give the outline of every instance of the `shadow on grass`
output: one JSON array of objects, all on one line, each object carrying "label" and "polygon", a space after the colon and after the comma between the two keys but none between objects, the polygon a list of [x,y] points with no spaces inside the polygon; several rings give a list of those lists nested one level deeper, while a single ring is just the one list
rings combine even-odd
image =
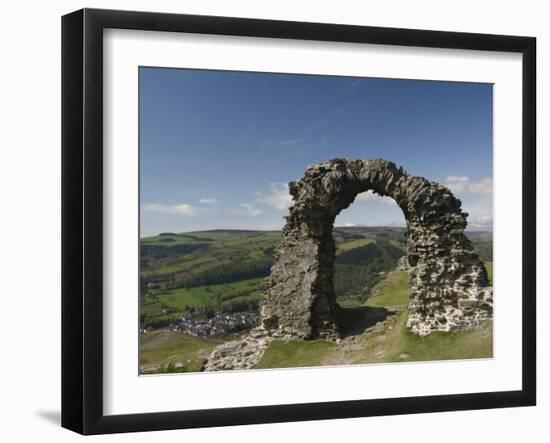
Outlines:
[{"label": "shadow on grass", "polygon": [[378,307],[360,306],[362,307],[344,308],[339,308],[338,318],[340,327],[340,331],[343,337],[355,336],[360,335],[367,329],[373,327],[376,323],[384,321],[388,317],[397,313],[396,311],[392,311],[382,307]]}]

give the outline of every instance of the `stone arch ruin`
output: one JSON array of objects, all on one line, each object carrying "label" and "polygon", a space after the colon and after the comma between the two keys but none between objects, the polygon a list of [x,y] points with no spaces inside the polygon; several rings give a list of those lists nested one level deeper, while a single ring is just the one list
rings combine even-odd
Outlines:
[{"label": "stone arch ruin", "polygon": [[464,233],[468,215],[461,210],[461,203],[447,188],[421,177],[410,176],[391,162],[383,160],[359,160],[338,159],[311,166],[300,180],[288,186],[294,201],[275,254],[270,276],[266,279],[261,310],[262,328],[272,335],[281,335],[304,339],[315,338],[330,338],[339,336],[338,309],[333,281],[335,254],[335,243],[332,236],[333,224],[338,213],[349,206],[358,194],[368,190],[393,198],[404,213],[408,230],[409,294],[409,308],[407,327],[415,333],[426,335],[434,331],[447,331],[477,326],[481,320],[492,317],[492,288],[488,286],[487,272]]}]

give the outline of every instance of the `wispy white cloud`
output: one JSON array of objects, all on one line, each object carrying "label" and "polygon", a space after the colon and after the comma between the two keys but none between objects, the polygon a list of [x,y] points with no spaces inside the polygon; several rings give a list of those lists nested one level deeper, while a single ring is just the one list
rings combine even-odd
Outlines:
[{"label": "wispy white cloud", "polygon": [[173,205],[169,205],[157,204],[151,203],[153,204],[144,204],[142,207],[143,210],[148,212],[160,214],[173,214],[191,216],[197,215],[199,209],[191,205],[186,203],[182,203]]},{"label": "wispy white cloud", "polygon": [[198,201],[202,204],[211,205],[217,204],[216,203],[219,201],[215,198],[202,198]]},{"label": "wispy white cloud", "polygon": [[390,197],[383,196],[376,194],[371,190],[358,194],[354,202],[366,202],[379,204],[392,205],[396,204],[394,200]]},{"label": "wispy white cloud", "polygon": [[479,230],[492,230],[493,224],[493,215],[486,213],[478,213],[476,214],[474,213],[469,215],[468,220],[468,229]]},{"label": "wispy white cloud", "polygon": [[258,202],[275,208],[280,210],[287,209],[292,205],[292,198],[289,192],[287,183],[269,183],[269,191],[265,193],[263,192],[256,192]]},{"label": "wispy white cloud", "polygon": [[485,225],[494,223],[493,222],[493,216],[489,214],[484,214],[482,215],[478,215],[473,218],[473,222],[477,224],[483,224]]},{"label": "wispy white cloud", "polygon": [[274,138],[272,137],[268,137],[261,142],[260,146],[265,147],[269,147],[273,144],[274,140]]},{"label": "wispy white cloud", "polygon": [[320,140],[319,143],[319,145],[324,145],[328,144],[331,140],[327,135],[323,135]]},{"label": "wispy white cloud", "polygon": [[[288,134],[286,138],[274,136],[264,139],[260,144],[261,147],[267,149],[275,149],[290,146],[300,145],[299,147],[307,148],[313,146],[325,145],[330,142],[330,138],[321,130],[332,124],[343,116],[346,105],[344,104],[333,109],[316,119],[312,120],[299,131],[294,134]],[[319,133],[323,134],[319,140]]]},{"label": "wispy white cloud", "polygon": [[467,229],[476,230],[492,230],[493,224],[492,210],[493,204],[493,180],[489,177],[478,179],[473,179],[467,176],[449,176],[440,183],[447,187],[462,201],[462,209],[468,213],[468,224]]},{"label": "wispy white cloud", "polygon": [[317,120],[308,126],[303,129],[300,136],[303,137],[312,134],[337,120],[342,115],[345,105],[340,105],[329,112],[323,117]]},{"label": "wispy white cloud", "polygon": [[276,137],[270,137],[263,140],[260,144],[261,148],[271,149],[275,149],[287,147],[298,145],[304,143],[304,139],[301,137],[290,137],[286,138]]},{"label": "wispy white cloud", "polygon": [[449,176],[441,183],[460,197],[471,196],[492,197],[493,189],[493,180],[489,177],[476,180],[466,176]]},{"label": "wispy white cloud", "polygon": [[277,145],[282,147],[285,146],[294,145],[298,144],[302,142],[302,139],[300,138],[291,138],[289,139],[283,140],[277,143]]},{"label": "wispy white cloud", "polygon": [[262,210],[259,209],[253,205],[248,203],[243,203],[238,205],[240,206],[238,207],[243,208],[245,214],[254,217],[262,213]]},{"label": "wispy white cloud", "polygon": [[252,121],[247,124],[235,138],[233,142],[234,145],[240,145],[247,141],[252,133],[256,125],[256,121]]}]

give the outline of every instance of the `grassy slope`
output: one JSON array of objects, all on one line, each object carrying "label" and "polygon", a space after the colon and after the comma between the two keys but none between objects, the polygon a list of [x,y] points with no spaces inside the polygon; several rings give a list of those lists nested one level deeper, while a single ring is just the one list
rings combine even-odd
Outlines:
[{"label": "grassy slope", "polygon": [[[368,331],[352,339],[346,339],[340,345],[319,340],[306,342],[294,341],[289,342],[273,341],[256,368],[281,368],[329,365],[381,363],[387,362],[487,358],[492,356],[492,322],[488,322],[480,328],[468,331],[445,333],[434,333],[426,337],[419,337],[406,330],[406,312],[387,318],[385,324],[380,323]],[[200,370],[203,360],[221,340],[196,338],[177,333],[161,333],[153,332],[140,337],[141,363],[142,370],[158,373],[165,372],[192,372]],[[367,306],[399,306],[404,308],[408,299],[406,273],[391,273],[387,279],[379,284],[380,294],[368,299]],[[181,368],[175,368],[176,363],[182,364]]]},{"label": "grassy slope", "polygon": [[[327,364],[340,364],[480,357],[492,355],[492,329],[490,323],[478,330],[448,334],[435,334],[422,338],[408,333],[404,328],[407,317],[403,314],[388,319],[385,326],[379,326],[357,338],[358,342],[352,347],[319,341],[305,342],[273,342],[258,367],[294,367]],[[212,251],[223,257],[238,253],[254,259],[263,255],[265,249],[274,246],[278,238],[278,233],[271,232],[263,233],[221,231],[183,234],[172,236],[161,236],[143,239],[143,243],[167,246],[175,243],[162,241],[168,237],[179,243],[203,242],[207,239],[213,243],[210,249],[201,256],[189,254],[176,264],[162,265],[166,268],[173,266],[169,271],[160,267],[149,274],[167,275],[176,268],[180,271],[192,270],[215,263],[220,259],[213,260]],[[221,340],[202,339],[174,333],[151,333],[141,337],[142,363],[145,367],[159,366],[158,373],[175,371],[174,364],[178,362],[184,365],[176,371],[197,371],[203,359]],[[157,318],[176,318],[181,315],[177,313],[159,314],[163,305],[179,308],[186,306],[202,306],[210,304],[217,296],[226,297],[244,289],[254,289],[245,295],[232,298],[236,301],[259,298],[260,278],[222,285],[211,285],[208,292],[205,286],[187,289],[176,289],[160,295],[158,301],[147,297],[142,302],[141,311]],[[379,284],[380,293],[367,300],[366,305],[375,307],[384,306],[405,306],[408,298],[408,288],[406,274],[391,273],[388,278]],[[338,243],[339,252],[346,252],[371,242],[367,239],[357,238],[343,239]],[[492,261],[485,261],[489,276],[492,282]],[[402,354],[410,355],[402,358]]]},{"label": "grassy slope", "polygon": [[223,342],[223,340],[206,339],[198,338],[179,333],[171,332],[153,332],[140,337],[140,373],[193,372],[199,372],[204,361],[215,347]]},{"label": "grassy slope", "polygon": [[492,322],[488,322],[479,328],[466,331],[446,332],[435,332],[423,338],[406,330],[406,312],[387,320],[386,325],[377,326],[371,331],[361,336],[359,340],[360,349],[345,356],[342,363],[355,364],[407,361],[449,360],[457,359],[488,358],[492,357],[493,352],[492,341]]},{"label": "grassy slope", "polygon": [[375,307],[383,307],[405,305],[408,303],[408,274],[405,272],[393,272],[387,275],[389,276],[377,285],[378,295],[371,296],[367,301],[365,305]]},{"label": "grassy slope", "polygon": [[357,240],[346,241],[348,242],[343,242],[338,244],[337,247],[336,255],[338,255],[346,251],[367,245],[374,242],[374,239],[355,239]]},{"label": "grassy slope", "polygon": [[216,258],[212,256],[200,256],[202,257],[187,259],[177,263],[166,265],[160,267],[150,271],[142,271],[141,273],[142,277],[151,277],[164,276],[180,272],[186,271],[201,265],[215,261],[216,261]]},{"label": "grassy slope", "polygon": [[492,287],[493,281],[493,263],[492,261],[488,261],[484,263],[488,274],[489,281],[489,285],[491,285]]},{"label": "grassy slope", "polygon": [[271,343],[260,361],[254,369],[279,368],[302,367],[317,366],[322,365],[322,361],[324,357],[335,349],[338,345],[324,341],[317,340],[308,342],[294,341],[275,341]]},{"label": "grassy slope", "polygon": [[[433,333],[426,337],[421,337],[406,330],[407,313],[405,309],[401,314],[388,317],[384,323],[379,323],[371,329],[356,337],[344,339],[340,345],[321,341],[301,342],[297,341],[291,342],[276,341],[271,343],[256,368],[296,367],[307,366],[379,363],[388,362],[488,358],[492,357],[493,351],[492,321],[488,321],[481,327],[473,330],[444,333]],[[379,284],[380,294],[370,298],[366,304],[373,307],[390,306],[405,308],[408,301],[407,273],[391,273],[387,279]]]},{"label": "grassy slope", "polygon": [[406,330],[406,313],[387,319],[385,324],[380,324],[355,339],[351,344],[346,341],[339,345],[321,341],[302,342],[298,341],[287,342],[279,341],[272,342],[255,369],[302,367],[308,366],[364,364],[380,363],[483,358],[492,358],[493,352],[492,320],[487,322],[481,327],[473,330],[446,333],[440,332],[433,333],[426,337],[421,337]]},{"label": "grassy slope", "polygon": [[[166,250],[173,246],[197,244],[206,245],[203,249],[178,253],[176,248],[174,253],[157,258],[152,255],[146,255],[147,267],[141,271],[142,281],[145,289],[148,281],[161,282],[160,288],[144,292],[141,303],[142,325],[157,327],[171,322],[182,315],[189,309],[203,307],[214,307],[218,309],[237,307],[257,302],[260,298],[260,288],[262,277],[256,279],[252,276],[233,283],[202,285],[203,286],[187,285],[185,281],[198,275],[212,275],[222,268],[235,265],[262,263],[272,254],[280,235],[279,232],[243,231],[229,231],[218,231],[192,232],[179,234],[169,233],[141,239],[141,243],[149,248],[159,246]],[[392,239],[402,239],[403,233],[398,230],[388,232],[360,228],[348,230],[339,228],[334,232],[337,239],[338,255],[343,260],[350,254],[368,245],[377,244],[377,239],[397,241]],[[371,280],[379,277],[371,273],[362,265],[360,270],[364,275],[356,273],[357,266],[349,265],[350,275],[344,278],[356,278],[355,286],[362,288],[364,279]],[[388,266],[385,249],[382,248],[384,266]],[[166,307],[171,308],[172,312],[161,312]],[[171,289],[175,286],[180,288]]]},{"label": "grassy slope", "polygon": [[229,300],[234,300],[239,297],[245,297],[249,299],[259,299],[260,293],[259,289],[263,278],[254,279],[244,280],[235,283],[231,283],[205,286],[200,286],[187,289],[181,288],[171,290],[159,297],[160,302],[178,309],[183,309],[186,307],[191,307],[206,306],[212,304],[214,300],[218,299],[222,302]]}]

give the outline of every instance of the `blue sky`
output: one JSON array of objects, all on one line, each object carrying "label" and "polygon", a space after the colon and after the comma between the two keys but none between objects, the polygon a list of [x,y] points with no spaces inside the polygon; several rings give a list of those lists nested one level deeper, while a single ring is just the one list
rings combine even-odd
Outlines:
[{"label": "blue sky", "polygon": [[[286,184],[301,177],[308,165],[338,157],[368,159],[384,158],[404,167],[409,174],[423,176],[448,186],[463,202],[463,209],[469,213],[470,229],[492,229],[492,85],[482,84],[234,72],[175,69],[140,68],[140,135],[141,235],[223,228],[230,229],[279,229],[283,224],[290,200]],[[393,200],[365,193],[360,195],[354,204],[338,216],[336,225],[404,225],[404,216]]]}]

